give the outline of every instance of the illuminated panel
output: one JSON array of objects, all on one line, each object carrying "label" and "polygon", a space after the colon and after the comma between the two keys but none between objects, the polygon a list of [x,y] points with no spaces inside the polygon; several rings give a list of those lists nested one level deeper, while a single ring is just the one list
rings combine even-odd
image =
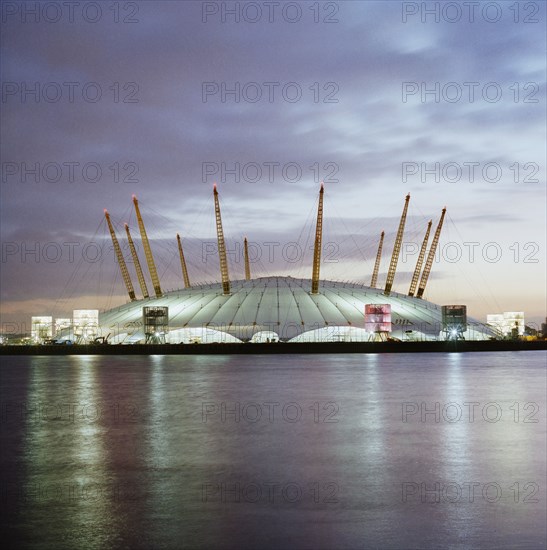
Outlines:
[{"label": "illuminated panel", "polygon": [[88,339],[94,338],[98,334],[99,318],[99,310],[73,310],[73,321],[74,335]]},{"label": "illuminated panel", "polygon": [[487,324],[493,328],[501,334],[504,334],[504,319],[503,314],[487,314]]},{"label": "illuminated panel", "polygon": [[524,312],[505,312],[502,314],[487,314],[487,324],[491,326],[504,336],[511,336],[514,330],[516,330],[518,335],[524,335],[525,325]]},{"label": "illuminated panel", "polygon": [[381,332],[391,332],[391,304],[365,304],[365,330],[372,333]]},{"label": "illuminated panel", "polygon": [[50,316],[31,316],[31,336],[33,340],[38,341],[52,337],[53,323],[53,318]]},{"label": "illuminated panel", "polygon": [[523,335],[525,329],[524,312],[503,312],[504,326],[504,333],[510,335],[511,335],[512,331],[516,329],[519,335]]},{"label": "illuminated panel", "polygon": [[59,333],[60,332],[64,329],[66,329],[70,328],[72,322],[71,319],[67,318],[57,318],[56,317],[54,327],[55,325],[55,334]]}]

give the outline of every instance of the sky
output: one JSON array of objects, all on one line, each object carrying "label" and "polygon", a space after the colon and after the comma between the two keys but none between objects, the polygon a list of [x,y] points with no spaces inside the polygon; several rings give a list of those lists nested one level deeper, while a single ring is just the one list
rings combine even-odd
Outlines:
[{"label": "sky", "polygon": [[110,212],[138,294],[138,286],[122,224],[128,222],[145,266],[131,196],[137,195],[164,290],[183,287],[175,233],[181,234],[192,283],[220,281],[213,209],[213,181],[218,183],[231,278],[243,278],[242,241],[246,236],[251,244],[252,276],[283,275],[311,278],[312,243],[320,182],[325,182],[322,278],[369,284],[381,230],[386,232],[379,282],[383,286],[406,193],[411,194],[404,240],[393,290],[407,293],[428,220],[433,219],[432,234],[445,205],[447,214],[425,298],[439,304],[467,304],[469,315],[484,321],[487,313],[524,311],[528,325],[546,320],[546,61],[545,2],[398,2],[394,1],[280,2],[174,2],[3,2],[1,28],[1,145],[0,227],[2,247],[0,324],[3,333],[29,331],[31,315],[71,316],[72,309],[115,307],[128,301],[104,220],[104,208]]}]

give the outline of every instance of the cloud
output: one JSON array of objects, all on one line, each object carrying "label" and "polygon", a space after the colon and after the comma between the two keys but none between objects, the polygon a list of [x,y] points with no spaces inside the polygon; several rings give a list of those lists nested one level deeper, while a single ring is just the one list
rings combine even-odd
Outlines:
[{"label": "cloud", "polygon": [[[223,23],[218,15],[202,23],[202,5],[197,2],[139,3],[138,24],[115,24],[108,13],[96,25],[84,21],[30,24],[13,17],[3,24],[2,81],[18,84],[60,84],[64,96],[56,103],[17,94],[2,98],[1,160],[17,173],[3,173],[0,205],[2,240],[22,243],[91,241],[106,207],[117,221],[133,220],[130,195],[137,194],[159,256],[162,238],[172,243],[177,230],[186,238],[193,257],[199,255],[200,240],[213,238],[211,183],[218,180],[227,235],[235,239],[247,235],[255,240],[289,242],[312,226],[320,179],[326,180],[327,212],[334,242],[357,242],[354,252],[347,250],[335,277],[349,273],[363,282],[368,276],[351,255],[364,253],[371,263],[379,232],[384,228],[392,239],[406,192],[412,192],[409,236],[418,238],[425,219],[437,219],[444,204],[460,232],[484,242],[537,240],[544,246],[545,151],[545,38],[541,24],[514,23],[507,9],[498,23],[489,23],[479,16],[474,23],[420,22],[419,15],[402,24],[400,4],[385,2],[339,2],[336,24],[314,23],[313,11],[304,3],[302,22]],[[72,264],[8,264],[1,271],[3,302],[62,294]],[[456,183],[421,174],[403,181],[402,163],[475,163],[497,162],[503,173],[499,182],[461,180]],[[448,101],[444,90],[438,102],[417,92],[403,101],[404,82],[442,89],[448,83],[478,82],[476,101]],[[519,270],[507,251],[496,291],[507,293]],[[482,95],[485,84],[493,82],[503,91],[501,100],[488,102]],[[98,102],[82,99],[83,87],[89,82],[98,84],[102,94]],[[98,290],[109,296],[116,270],[112,257],[103,274],[111,287]],[[263,177],[255,183],[244,168],[259,165]],[[195,270],[197,277],[218,277],[213,266]],[[282,171],[291,162],[302,172],[295,180]],[[219,92],[204,98],[203,85],[208,82],[219,86]],[[67,82],[77,82],[74,102],[67,101]],[[524,181],[534,170],[527,163],[538,164],[537,184]],[[219,171],[204,178],[206,163],[218,165]],[[92,295],[92,287],[83,282],[79,294]],[[291,102],[289,92],[300,89],[301,100]],[[52,181],[51,170],[62,168],[60,181]],[[269,181],[267,165],[277,165],[273,181]],[[263,97],[257,102],[248,99],[258,89]],[[537,277],[528,283],[541,295]],[[98,166],[102,176],[95,181],[92,170]],[[229,91],[239,86],[239,102]],[[38,183],[30,171],[38,164]],[[119,294],[121,282],[118,278],[113,296]],[[537,18],[545,17],[544,3]],[[271,269],[287,269],[282,262]]]}]

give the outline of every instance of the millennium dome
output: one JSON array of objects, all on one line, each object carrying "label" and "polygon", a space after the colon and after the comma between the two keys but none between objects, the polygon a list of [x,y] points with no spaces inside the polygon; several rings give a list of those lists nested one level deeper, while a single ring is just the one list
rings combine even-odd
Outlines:
[{"label": "millennium dome", "polygon": [[[100,317],[101,330],[112,334],[111,343],[129,343],[145,340],[142,306],[169,307],[169,330],[165,340],[171,343],[264,341],[369,341],[374,336],[365,329],[365,304],[391,304],[392,337],[403,339],[437,339],[441,331],[441,307],[425,300],[393,292],[387,297],[382,290],[355,284],[320,280],[320,294],[311,294],[312,279],[298,279],[290,277],[266,277],[249,280],[232,281],[230,295],[224,295],[221,283],[196,286],[166,293],[162,297],[132,302],[103,313]],[[482,339],[492,335],[489,328],[469,318],[466,339]]]},{"label": "millennium dome", "polygon": [[320,279],[323,217],[323,184],[320,189],[316,223],[312,276],[309,280],[285,276],[251,277],[247,243],[244,239],[245,275],[244,280],[230,280],[218,193],[214,185],[214,200],[221,282],[210,284],[192,284],[188,275],[181,239],[177,233],[177,241],[184,284],[184,289],[163,292],[137,199],[133,198],[144,253],[153,289],[150,293],[127,223],[125,229],[143,299],[138,299],[114,228],[106,209],[105,216],[130,302],[99,314],[98,333],[114,344],[127,344],[145,342],[189,343],[242,342],[305,342],[368,341],[375,339],[436,340],[447,334],[446,308],[464,311],[453,332],[460,338],[479,340],[494,336],[492,328],[466,316],[466,306],[440,306],[423,299],[445,215],[444,207],[428,250],[432,219],[428,223],[408,294],[403,294],[392,290],[403,237],[410,195],[406,196],[384,287],[377,287],[384,237],[381,233],[370,286]]}]

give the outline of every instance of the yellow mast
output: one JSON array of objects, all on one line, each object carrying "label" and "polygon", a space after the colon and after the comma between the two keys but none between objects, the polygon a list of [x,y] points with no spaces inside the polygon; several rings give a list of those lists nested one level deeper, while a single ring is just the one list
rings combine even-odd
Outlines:
[{"label": "yellow mast", "polygon": [[380,236],[380,240],[377,253],[373,272],[370,284],[371,288],[375,288],[377,283],[378,275],[380,266],[383,244],[385,234],[383,230]]},{"label": "yellow mast", "polygon": [[137,197],[133,194],[133,201],[137,218],[145,255],[155,294],[157,298],[161,297],[162,293],[158,276],[152,253],[147,235],[140,211],[139,209]]},{"label": "yellow mast", "polygon": [[218,246],[223,293],[226,295],[230,294],[230,285],[226,252],[225,243],[222,224],[218,193],[215,183],[214,185],[214,199],[216,223]]},{"label": "yellow mast", "polygon": [[247,238],[244,238],[244,253],[245,275],[245,280],[248,280],[247,281],[251,279],[250,268],[249,256],[248,251],[248,243]]},{"label": "yellow mast", "polygon": [[186,264],[180,236],[177,232],[177,240],[180,259],[183,277],[184,280],[185,288],[190,288],[191,286],[189,278]]},{"label": "yellow mast", "polygon": [[136,271],[143,298],[148,299],[149,295],[146,283],[141,266],[136,250],[132,237],[130,233],[129,227],[127,223],[125,223],[125,229],[129,245]]},{"label": "yellow mast", "polygon": [[114,249],[122,275],[125,285],[131,301],[135,301],[136,299],[135,293],[123,255],[114,229],[112,225],[108,211],[104,208],[104,212],[112,240]]},{"label": "yellow mast", "polygon": [[417,293],[416,297],[420,299],[423,295],[429,276],[438,244],[443,223],[446,211],[446,207],[443,208],[441,216],[435,232],[434,238],[429,252],[424,270],[422,274]]},{"label": "yellow mast", "polygon": [[314,251],[311,294],[318,294],[319,288],[320,266],[322,243],[322,233],[323,211],[323,203],[324,187],[322,182],[319,194],[319,200],[317,218]]},{"label": "yellow mast", "polygon": [[413,297],[417,286],[424,259],[429,237],[432,224],[432,220],[429,220],[426,232],[419,255],[413,276],[410,287],[408,295]]},{"label": "yellow mast", "polygon": [[410,194],[408,194],[405,199],[405,203],[398,230],[395,242],[390,264],[387,276],[384,294],[389,295],[391,291],[394,279],[399,256],[402,243],[409,201],[410,199]]}]

